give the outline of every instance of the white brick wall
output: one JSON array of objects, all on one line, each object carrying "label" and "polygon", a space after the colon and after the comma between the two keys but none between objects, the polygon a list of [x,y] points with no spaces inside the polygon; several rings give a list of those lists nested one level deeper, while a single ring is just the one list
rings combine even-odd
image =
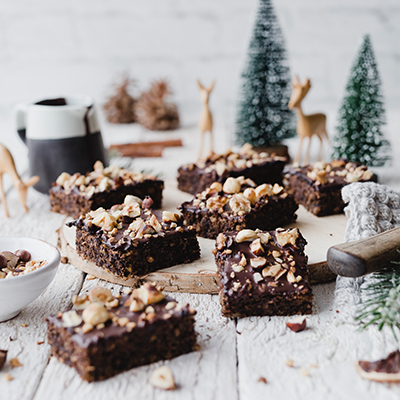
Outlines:
[{"label": "white brick wall", "polygon": [[[181,106],[184,120],[198,115],[199,95],[193,79],[199,77],[207,84],[213,77],[218,80],[212,99],[212,106],[215,112],[232,118],[236,92],[258,0],[57,0],[1,0],[0,5],[0,109],[7,113],[18,100],[74,93],[92,94],[101,103],[110,91],[111,85],[122,72],[129,71],[137,81],[140,89],[145,89],[153,78],[168,77],[172,83],[176,99]],[[376,52],[387,108],[400,107],[400,86],[398,77],[400,69],[400,0],[274,0],[285,36],[292,71],[311,78],[314,87],[305,102],[305,111],[336,111],[351,65],[363,33],[370,32]]]}]

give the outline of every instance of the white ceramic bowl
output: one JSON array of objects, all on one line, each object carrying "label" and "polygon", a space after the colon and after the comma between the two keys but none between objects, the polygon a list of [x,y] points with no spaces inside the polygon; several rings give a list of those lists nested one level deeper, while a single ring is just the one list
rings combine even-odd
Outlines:
[{"label": "white ceramic bowl", "polygon": [[5,279],[0,279],[0,322],[5,321],[14,317],[26,306],[38,297],[47,287],[53,279],[56,273],[60,260],[60,254],[56,247],[44,241],[38,239],[23,237],[0,237],[0,252],[5,251],[10,251],[14,252],[19,249],[24,249],[31,253],[31,260],[46,260],[47,264],[34,271],[21,275]]}]

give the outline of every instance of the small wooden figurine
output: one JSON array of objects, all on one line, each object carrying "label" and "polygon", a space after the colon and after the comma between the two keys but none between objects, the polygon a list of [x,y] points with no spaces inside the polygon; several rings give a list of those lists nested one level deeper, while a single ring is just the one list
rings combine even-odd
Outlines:
[{"label": "small wooden figurine", "polygon": [[302,101],[312,86],[309,79],[305,80],[304,84],[301,84],[297,75],[296,75],[293,83],[292,84],[292,94],[288,105],[289,109],[295,109],[298,117],[297,126],[297,134],[300,138],[299,148],[293,164],[300,164],[302,151],[302,146],[304,138],[308,137],[309,139],[304,161],[305,165],[309,163],[309,156],[312,136],[315,135],[320,139],[320,147],[319,160],[322,160],[323,156],[323,138],[329,140],[326,128],[326,114],[319,113],[304,115],[302,111],[301,104]]},{"label": "small wooden figurine", "polygon": [[19,176],[16,170],[15,164],[12,156],[10,152],[4,145],[0,144],[0,192],[1,200],[3,204],[6,216],[8,217],[10,216],[8,211],[5,194],[3,186],[3,174],[8,173],[12,179],[13,185],[19,194],[20,201],[24,208],[27,213],[28,209],[26,205],[26,201],[27,191],[28,187],[35,185],[39,180],[39,176],[34,176],[28,179],[28,181],[24,183]]},{"label": "small wooden figurine", "polygon": [[199,127],[201,134],[199,153],[199,160],[201,159],[203,151],[204,137],[205,132],[208,131],[210,132],[210,150],[212,154],[214,150],[213,137],[213,120],[211,112],[209,108],[209,96],[215,85],[215,81],[214,79],[209,88],[205,88],[201,83],[199,79],[197,79],[197,83],[200,90],[201,99],[203,104],[203,107],[199,122]]}]

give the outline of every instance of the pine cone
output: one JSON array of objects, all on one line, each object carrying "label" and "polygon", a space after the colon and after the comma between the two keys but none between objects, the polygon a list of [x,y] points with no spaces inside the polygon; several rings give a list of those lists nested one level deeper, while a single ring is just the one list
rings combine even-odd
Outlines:
[{"label": "pine cone", "polygon": [[177,107],[174,103],[167,102],[163,99],[171,93],[168,82],[164,80],[157,81],[154,81],[151,86],[149,91],[142,94],[136,104],[135,109],[137,117],[137,121],[149,130],[172,130],[179,127],[179,115]]},{"label": "pine cone", "polygon": [[103,105],[104,112],[105,110],[107,120],[112,123],[129,123],[136,122],[135,105],[137,101],[129,94],[128,90],[133,81],[126,77],[123,81],[121,85],[117,87],[116,94],[109,99],[107,103]]}]

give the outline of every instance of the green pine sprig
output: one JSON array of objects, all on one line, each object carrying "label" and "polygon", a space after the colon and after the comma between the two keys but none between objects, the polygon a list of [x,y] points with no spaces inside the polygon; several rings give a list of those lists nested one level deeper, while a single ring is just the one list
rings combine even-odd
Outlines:
[{"label": "green pine sprig", "polygon": [[364,287],[361,290],[367,293],[367,300],[362,303],[359,311],[355,318],[355,320],[361,323],[362,331],[371,325],[378,325],[378,330],[382,330],[384,326],[388,326],[391,330],[397,340],[395,328],[400,329],[400,263],[392,261],[393,264],[398,264],[386,268],[372,275],[371,281]]}]

